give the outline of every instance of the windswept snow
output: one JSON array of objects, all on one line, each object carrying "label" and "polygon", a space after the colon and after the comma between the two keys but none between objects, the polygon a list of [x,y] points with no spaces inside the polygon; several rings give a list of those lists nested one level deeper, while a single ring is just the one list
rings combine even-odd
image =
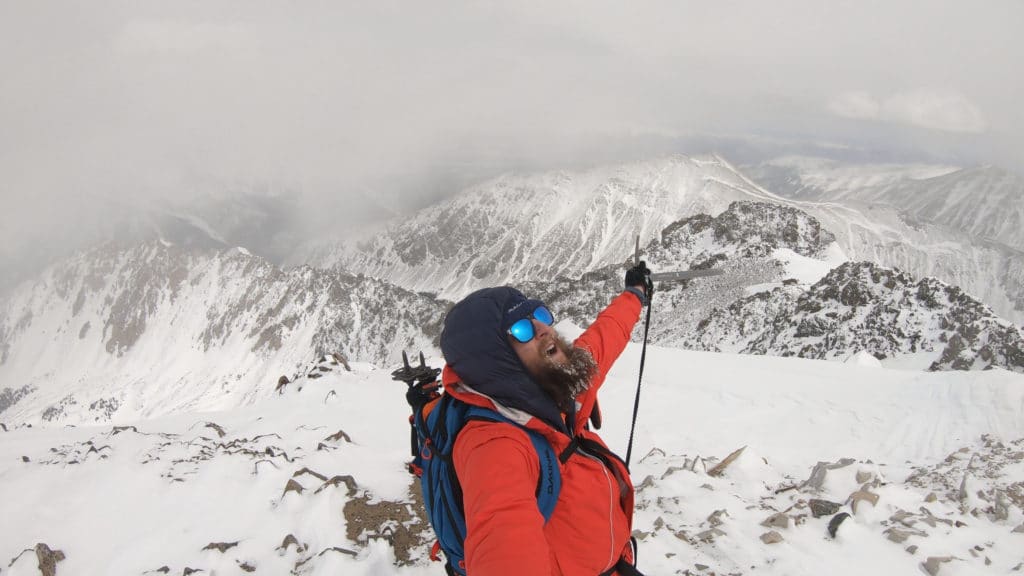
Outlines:
[{"label": "windswept snow", "polygon": [[[922,373],[851,363],[691,352],[649,347],[631,471],[638,487],[635,529],[640,541],[640,566],[647,574],[908,574],[938,564],[940,575],[1009,573],[1020,564],[1024,534],[1014,532],[1024,521],[1024,376],[1006,371]],[[414,511],[410,477],[403,467],[410,451],[404,386],[365,363],[346,373],[328,364],[317,379],[301,378],[258,404],[227,411],[182,414],[130,423],[132,427],[20,427],[0,433],[0,479],[6,496],[0,534],[0,566],[6,574],[36,574],[36,543],[64,553],[57,574],[83,575],[184,573],[187,569],[223,574],[437,575],[442,569],[426,560],[430,537]],[[601,396],[605,425],[601,433],[615,451],[625,454],[640,348],[631,344],[610,374]],[[829,522],[842,511],[850,514],[832,539],[826,532]],[[728,466],[717,466],[742,447]]]}]

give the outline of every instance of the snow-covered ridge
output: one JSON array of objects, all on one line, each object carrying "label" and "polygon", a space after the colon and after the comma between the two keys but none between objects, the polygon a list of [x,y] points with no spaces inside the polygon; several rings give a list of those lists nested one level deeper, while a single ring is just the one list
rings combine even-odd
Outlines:
[{"label": "snow-covered ridge", "polygon": [[748,169],[755,179],[785,197],[815,201],[836,201],[865,204],[885,204],[904,212],[910,220],[942,225],[978,238],[991,240],[1019,250],[1024,250],[1024,178],[996,166],[985,166],[959,169],[945,166],[913,165],[860,165],[813,158],[788,157],[774,160]]},{"label": "snow-covered ridge", "polygon": [[576,276],[593,269],[627,259],[638,233],[645,244],[674,220],[697,213],[719,213],[735,200],[768,200],[774,196],[749,184],[727,163],[718,157],[694,158],[675,156],[666,159],[591,170],[577,173],[555,172],[520,176],[509,175],[484,183],[458,196],[393,224],[391,228],[357,243],[325,248],[313,258],[318,265],[336,265],[348,271],[375,276],[409,289],[433,291],[446,298],[456,298],[477,288],[514,282]]},{"label": "snow-covered ridge", "polygon": [[[399,220],[360,241],[314,248],[308,260],[318,266],[337,266],[352,273],[364,273],[415,291],[428,291],[453,300],[479,287],[576,276],[628,260],[637,234],[645,245],[671,223],[696,214],[718,215],[734,201],[766,202],[796,208],[810,215],[835,236],[839,249],[849,258],[901,269],[918,277],[931,276],[960,287],[1011,321],[1024,325],[1024,251],[979,237],[980,231],[919,211],[917,216],[880,198],[800,196],[785,198],[796,184],[758,178],[760,186],[721,157],[671,157],[575,172],[553,172],[503,176],[470,189],[460,195]],[[838,189],[853,184],[896,182],[882,188],[899,192],[901,186],[962,177],[965,173],[946,166],[868,167],[857,172],[867,179],[832,178]],[[990,211],[975,214],[978,223],[989,222],[986,215],[1011,218],[1024,195],[1010,185],[1006,190],[1009,214]],[[950,214],[959,206],[970,207],[969,194],[964,202],[951,205],[942,214]],[[964,183],[957,190],[975,190]],[[987,194],[988,187],[980,187],[977,194]]]},{"label": "snow-covered ridge", "polygon": [[[788,206],[760,202],[736,201],[717,216],[698,214],[671,223],[643,248],[641,256],[655,272],[697,268],[721,268],[726,274],[684,283],[660,283],[657,287],[653,313],[656,320],[651,328],[651,340],[668,346],[691,334],[697,322],[717,307],[724,307],[747,295],[752,287],[781,284],[790,274],[784,258],[779,257],[779,250],[787,251],[794,258],[814,261],[826,270],[846,260],[837,252],[833,236],[808,214]],[[610,265],[575,278],[559,278],[549,282],[540,281],[523,283],[524,291],[539,295],[561,314],[580,324],[588,323],[604,305],[607,295],[621,289],[625,265]]]},{"label": "snow-covered ridge", "polygon": [[129,250],[96,249],[50,269],[34,283],[25,286],[0,307],[0,380],[4,393],[4,417],[16,421],[102,421],[176,412],[185,409],[216,409],[248,403],[273,391],[280,375],[295,376],[310,356],[336,353],[349,359],[382,363],[396,360],[401,350],[396,345],[433,350],[446,304],[428,296],[412,293],[374,279],[306,268],[283,271],[242,250],[213,251],[181,248],[152,241]]},{"label": "snow-covered ridge", "polygon": [[[655,271],[716,267],[726,274],[682,283],[661,283],[656,289],[650,339],[658,344],[702,350],[847,360],[862,352],[919,369],[944,370],[968,370],[995,367],[1024,372],[1024,340],[1020,329],[956,287],[930,277],[916,281],[908,274],[866,262],[846,262],[833,237],[815,218],[795,208],[764,203],[736,202],[718,216],[698,215],[671,224],[642,253]],[[586,323],[605,305],[605,295],[621,286],[623,266],[610,266],[578,278],[524,284],[524,289],[548,302],[555,311],[577,323]]]},{"label": "snow-covered ridge", "polygon": [[844,360],[865,351],[882,360],[908,361],[931,370],[976,370],[997,367],[1024,373],[1024,334],[1019,327],[997,317],[988,308],[959,289],[932,278],[916,281],[906,273],[864,262],[851,262],[839,266],[807,290],[795,285],[758,293],[715,311],[701,322],[687,344],[694,348],[718,351]]}]

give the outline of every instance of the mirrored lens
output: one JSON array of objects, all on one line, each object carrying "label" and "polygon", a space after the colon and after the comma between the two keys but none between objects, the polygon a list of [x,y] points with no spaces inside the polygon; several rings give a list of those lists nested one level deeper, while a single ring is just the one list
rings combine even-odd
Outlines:
[{"label": "mirrored lens", "polygon": [[532,321],[528,318],[523,318],[514,323],[509,329],[509,333],[518,341],[522,343],[528,342],[535,336]]},{"label": "mirrored lens", "polygon": [[544,306],[540,306],[534,310],[533,317],[544,324],[549,326],[553,324],[553,317],[550,311]]}]

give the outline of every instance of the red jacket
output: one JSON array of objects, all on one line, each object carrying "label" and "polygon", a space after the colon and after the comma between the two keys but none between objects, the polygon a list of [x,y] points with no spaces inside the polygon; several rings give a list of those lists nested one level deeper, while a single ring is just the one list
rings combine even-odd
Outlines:
[{"label": "red jacket", "polygon": [[[538,484],[539,466],[536,453],[526,432],[509,423],[470,421],[457,437],[453,457],[462,488],[467,527],[465,550],[467,573],[472,576],[535,575],[595,576],[614,566],[621,557],[631,558],[629,541],[632,530],[633,488],[623,461],[610,454],[600,437],[584,427],[608,370],[624,349],[642,308],[637,296],[625,292],[613,300],[573,345],[591,351],[598,368],[589,388],[578,396],[575,428],[578,438],[590,449],[575,452],[560,466],[562,485],[554,511],[546,525],[537,505],[535,491]],[[558,454],[564,453],[572,438],[532,415],[498,406],[493,400],[459,383],[459,376],[446,366],[443,377],[447,392],[468,403],[497,410],[529,428],[541,432]]]}]

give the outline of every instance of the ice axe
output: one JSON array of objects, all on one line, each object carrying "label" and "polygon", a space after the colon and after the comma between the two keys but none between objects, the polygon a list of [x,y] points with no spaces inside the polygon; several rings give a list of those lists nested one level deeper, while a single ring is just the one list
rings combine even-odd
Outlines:
[{"label": "ice axe", "polygon": [[[644,326],[644,335],[639,370],[638,381],[634,403],[631,427],[625,462],[628,469],[631,458],[631,454],[639,406],[642,378],[644,369],[652,305],[653,290],[647,294],[648,302]],[[655,281],[673,281],[686,280],[700,277],[715,276],[723,274],[725,270],[717,269],[693,269],[689,270],[648,274],[651,287]],[[634,266],[640,265],[640,238],[638,234],[636,241],[634,256]],[[595,413],[600,413],[595,405]]]}]

